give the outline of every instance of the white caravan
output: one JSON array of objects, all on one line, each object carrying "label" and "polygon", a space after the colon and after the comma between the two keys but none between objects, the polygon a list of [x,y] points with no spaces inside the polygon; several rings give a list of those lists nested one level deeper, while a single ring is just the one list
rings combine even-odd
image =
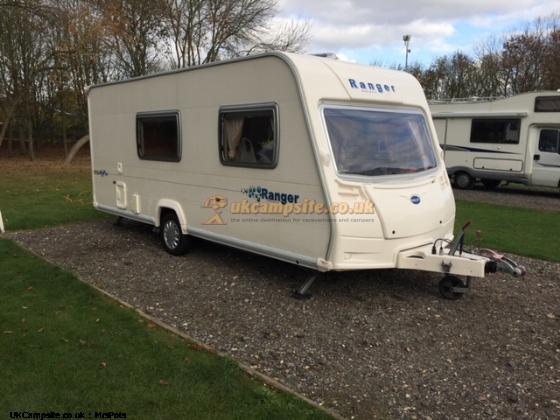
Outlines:
[{"label": "white caravan", "polygon": [[543,91],[522,94],[502,99],[491,100],[474,98],[465,100],[435,101],[429,105],[439,140],[444,152],[444,158],[449,175],[454,178],[454,185],[461,189],[470,189],[479,178],[486,187],[495,187],[503,181],[520,183],[530,186],[560,187],[560,91]]},{"label": "white caravan", "polygon": [[[496,270],[505,270],[519,276],[524,270],[508,260],[463,252],[460,233],[453,242],[455,207],[453,195],[421,85],[407,73],[314,56],[271,53],[91,87],[88,96],[94,199],[94,206],[101,211],[153,225],[160,230],[165,248],[174,255],[186,252],[191,235],[285,261],[318,271],[394,268],[423,270],[446,274],[439,288],[446,297],[457,298],[469,288],[471,279]],[[303,296],[315,277],[311,276],[296,293]],[[469,277],[465,288],[458,275]]]}]

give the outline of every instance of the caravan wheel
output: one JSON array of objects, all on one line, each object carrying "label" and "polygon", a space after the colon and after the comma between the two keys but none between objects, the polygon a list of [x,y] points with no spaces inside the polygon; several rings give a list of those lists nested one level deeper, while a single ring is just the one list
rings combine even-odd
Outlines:
[{"label": "caravan wheel", "polygon": [[177,217],[174,213],[168,213],[163,218],[161,228],[162,241],[167,252],[173,255],[182,255],[186,253],[188,249],[190,240],[188,236],[182,234],[181,227]]},{"label": "caravan wheel", "polygon": [[441,295],[446,299],[452,300],[456,300],[462,297],[464,293],[460,293],[452,291],[453,288],[463,288],[465,287],[463,283],[459,278],[455,276],[450,275],[443,278],[440,282],[438,287]]},{"label": "caravan wheel", "polygon": [[470,176],[467,172],[457,172],[454,176],[454,184],[456,188],[461,189],[469,189],[473,187],[474,185],[475,179]]}]

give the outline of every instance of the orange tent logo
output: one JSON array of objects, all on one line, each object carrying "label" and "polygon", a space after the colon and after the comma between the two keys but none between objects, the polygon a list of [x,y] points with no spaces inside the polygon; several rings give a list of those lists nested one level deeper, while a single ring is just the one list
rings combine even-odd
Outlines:
[{"label": "orange tent logo", "polygon": [[214,215],[205,221],[202,225],[226,225],[226,224],[221,217],[221,213],[220,209],[222,209],[227,206],[227,198],[219,195],[208,198],[200,208],[208,208],[214,210]]}]

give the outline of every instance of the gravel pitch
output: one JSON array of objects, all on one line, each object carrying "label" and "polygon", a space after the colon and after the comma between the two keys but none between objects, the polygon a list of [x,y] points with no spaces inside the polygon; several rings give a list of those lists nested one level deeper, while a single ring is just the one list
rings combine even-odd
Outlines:
[{"label": "gravel pitch", "polygon": [[[147,226],[128,221],[119,227],[106,220],[97,222],[4,234],[47,260],[75,273],[84,281],[91,283],[157,319],[274,379],[345,418],[365,419],[378,418],[458,419],[485,418],[508,419],[560,419],[560,264],[514,256],[529,271],[526,277],[517,279],[504,274],[494,274],[474,282],[473,291],[456,301],[443,300],[438,293],[439,275],[414,271],[385,270],[369,272],[326,273],[311,286],[312,299],[296,300],[290,294],[306,280],[307,273],[295,266],[202,241],[195,241],[189,254],[183,257],[172,257],[164,252],[157,235]],[[491,193],[484,191],[456,191],[456,198],[509,203],[559,210],[560,199],[554,195]]]}]

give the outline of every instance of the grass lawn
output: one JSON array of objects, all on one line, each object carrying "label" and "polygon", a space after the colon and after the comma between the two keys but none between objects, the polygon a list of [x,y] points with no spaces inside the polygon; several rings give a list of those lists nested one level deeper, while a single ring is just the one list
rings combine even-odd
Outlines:
[{"label": "grass lawn", "polygon": [[[235,362],[205,351],[195,344],[158,327],[130,309],[119,305],[67,272],[40,259],[8,240],[0,238],[0,415],[8,416],[8,412],[33,412],[84,413],[86,418],[95,418],[95,413],[112,412],[126,413],[127,418],[146,419],[192,418],[197,419],[325,419],[331,417],[291,394],[272,389],[241,371]],[[61,155],[31,163],[22,157],[8,159],[0,150],[0,208],[6,230],[31,229],[99,218],[107,216],[93,209],[89,159],[86,155],[70,166],[64,166]]]},{"label": "grass lawn", "polygon": [[456,220],[456,233],[467,220],[472,220],[472,225],[466,230],[465,245],[469,245],[476,240],[476,230],[482,230],[482,236],[477,245],[482,248],[489,248],[503,252],[549,261],[560,262],[560,236],[558,232],[560,224],[560,211],[538,211],[529,209],[463,201],[457,201]]},{"label": "grass lawn", "polygon": [[72,413],[84,412],[86,416],[95,416],[95,412],[125,412],[128,418],[151,419],[187,418],[208,419],[285,419],[289,418],[326,419],[327,415],[290,394],[276,391],[247,376],[234,362],[202,350],[199,346],[158,327],[129,308],[123,307],[77,279],[70,273],[48,263],[21,249],[11,241],[0,239],[0,259],[2,266],[0,273],[0,395],[1,414],[18,411]]},{"label": "grass lawn", "polygon": [[7,159],[3,157],[0,161],[1,174],[0,179],[0,209],[6,230],[19,230],[58,225],[77,221],[90,220],[107,216],[93,208],[92,203],[91,170],[84,163],[75,165],[65,166],[62,162],[44,161],[32,163],[22,158]]}]

